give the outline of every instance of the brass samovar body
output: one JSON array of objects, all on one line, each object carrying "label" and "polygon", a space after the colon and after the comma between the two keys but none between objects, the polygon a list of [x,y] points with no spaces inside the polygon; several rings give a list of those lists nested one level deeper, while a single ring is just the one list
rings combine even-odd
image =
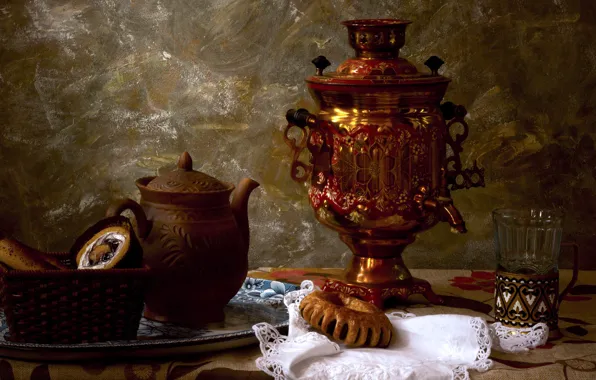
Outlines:
[{"label": "brass samovar body", "polygon": [[[460,158],[461,146],[468,133],[465,108],[448,102],[441,104],[450,80],[438,74],[442,61],[437,57],[432,57],[424,63],[430,68],[430,73],[419,73],[415,66],[399,56],[399,49],[405,44],[405,30],[410,21],[394,20],[353,20],[342,23],[347,26],[350,43],[356,51],[356,57],[346,60],[333,74],[324,74],[323,70],[330,64],[325,57],[315,57],[316,74],[305,81],[319,108],[318,114],[314,115],[303,109],[289,110],[286,116],[289,122],[285,132],[286,142],[293,148],[292,179],[301,182],[310,181],[309,198],[317,219],[323,224],[339,233],[341,239],[353,252],[352,260],[341,277],[327,280],[323,290],[339,291],[368,300],[381,307],[389,297],[407,299],[411,294],[422,293],[432,302],[443,302],[432,291],[428,282],[412,277],[402,258],[402,252],[415,238],[416,234],[432,227],[440,221],[447,221],[455,232],[466,233],[465,223],[450,198],[450,190],[484,185],[483,170],[476,167],[462,170]],[[303,129],[300,141],[290,138],[288,133],[294,125]],[[300,153],[305,147],[311,152],[310,164],[300,162]],[[452,136],[449,129],[456,124],[463,125],[463,132]],[[452,149],[448,158],[447,145]]]}]

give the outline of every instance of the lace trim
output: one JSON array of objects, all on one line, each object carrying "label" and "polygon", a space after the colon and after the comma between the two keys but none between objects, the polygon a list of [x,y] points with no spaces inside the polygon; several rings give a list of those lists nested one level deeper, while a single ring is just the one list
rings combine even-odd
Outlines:
[{"label": "lace trim", "polygon": [[493,367],[493,361],[489,359],[490,354],[493,341],[491,337],[490,329],[487,325],[486,321],[480,318],[471,318],[469,321],[471,327],[475,330],[477,342],[479,346],[475,361],[470,365],[463,365],[457,366],[453,369],[452,380],[470,380],[469,374],[469,370],[473,369],[479,372],[485,372]]},{"label": "lace trim", "polygon": [[544,323],[539,323],[529,328],[514,328],[502,325],[499,321],[490,325],[490,331],[493,341],[493,348],[498,351],[510,353],[521,353],[545,344],[547,341],[549,333],[549,327]]},{"label": "lace trim", "polygon": [[286,335],[282,335],[274,327],[267,323],[259,323],[253,326],[253,330],[260,344],[260,349],[264,356],[256,359],[256,367],[271,376],[276,380],[285,380],[285,376],[280,361],[273,359],[279,356],[279,353],[277,349],[278,345],[286,341],[287,339]]},{"label": "lace trim", "polygon": [[314,283],[309,280],[305,280],[301,283],[300,290],[290,292],[284,296],[284,304],[289,307],[292,304],[299,304],[308,294],[312,293],[315,289]]},{"label": "lace trim", "polygon": [[306,333],[310,330],[310,325],[300,316],[299,307],[301,302],[308,294],[312,293],[315,289],[314,283],[309,280],[304,280],[301,284],[300,290],[288,293],[284,298],[284,303],[287,307],[289,316],[289,320],[292,325],[290,332],[294,336]]},{"label": "lace trim", "polygon": [[[331,366],[319,362],[315,362],[309,365],[308,371],[303,378],[308,380],[321,379],[348,379],[368,380],[391,379],[395,379],[397,374],[409,369],[414,370],[421,367],[424,367],[428,364],[424,363],[409,366],[391,364],[379,365],[360,363],[342,364],[336,363]],[[411,374],[399,378],[413,378],[417,379],[421,377],[415,377]]]},{"label": "lace trim", "polygon": [[[271,376],[276,380],[285,380],[286,378],[279,358],[280,354],[277,348],[280,344],[288,341],[288,337],[279,333],[274,327],[267,323],[259,323],[253,326],[253,330],[259,342],[263,357],[256,358],[256,367]],[[293,340],[299,343],[307,341],[316,341],[329,340],[324,336],[314,332],[307,332],[310,327],[306,321],[300,317],[298,306],[304,297],[314,291],[315,287],[313,282],[305,279],[301,284],[300,290],[294,291],[287,294],[284,298],[284,304],[287,306],[291,322],[296,329],[303,330],[303,334],[298,336]],[[336,346],[339,351],[339,346]]]}]

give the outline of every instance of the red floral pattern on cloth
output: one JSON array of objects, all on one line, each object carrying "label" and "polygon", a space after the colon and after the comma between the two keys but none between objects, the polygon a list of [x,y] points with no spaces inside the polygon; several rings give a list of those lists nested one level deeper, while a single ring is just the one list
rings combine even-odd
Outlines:
[{"label": "red floral pattern on cloth", "polygon": [[268,274],[270,278],[276,280],[296,284],[300,284],[303,280],[307,279],[312,280],[315,285],[321,287],[323,286],[327,277],[326,273],[312,273],[308,270],[296,269],[291,269],[289,270],[285,270],[273,271]]},{"label": "red floral pattern on cloth", "polygon": [[494,293],[495,277],[495,272],[483,271],[472,271],[470,277],[457,276],[450,279],[450,285],[458,288],[464,290],[474,290],[483,291],[489,293]]},{"label": "red floral pattern on cloth", "polygon": [[[463,290],[472,291],[482,291],[488,293],[494,293],[495,277],[495,272],[487,271],[472,271],[470,277],[458,276],[450,279],[450,285]],[[575,302],[588,301],[592,299],[592,297],[588,295],[569,295],[569,294],[564,297],[565,301]],[[572,289],[571,293],[573,293]]]}]

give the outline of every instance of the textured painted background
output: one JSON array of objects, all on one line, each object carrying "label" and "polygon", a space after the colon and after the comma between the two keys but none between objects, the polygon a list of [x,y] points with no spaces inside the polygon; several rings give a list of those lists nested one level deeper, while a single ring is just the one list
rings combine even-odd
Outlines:
[{"label": "textured painted background", "polygon": [[447,61],[441,73],[454,79],[445,99],[468,106],[471,133],[464,150],[468,165],[476,156],[487,171],[487,188],[453,193],[456,203],[467,220],[470,233],[455,237],[445,224],[421,235],[405,256],[412,267],[492,267],[493,250],[489,211],[496,207],[534,204],[558,207],[567,211],[566,232],[582,244],[583,265],[596,268],[592,247],[596,242],[596,155],[593,143],[596,132],[596,8],[593,0],[391,0],[384,1],[250,0],[129,0],[19,1],[1,0],[0,9],[0,227],[39,249],[66,250],[79,232],[102,216],[111,199],[128,196],[138,198],[133,179],[172,168],[177,156],[186,149],[192,154],[198,169],[232,183],[247,175],[263,183],[251,198],[252,235],[251,266],[338,266],[349,254],[334,233],[317,224],[308,205],[305,188],[289,180],[289,150],[282,140],[285,110],[299,105],[314,109],[302,79],[314,72],[309,60],[318,55],[326,55],[335,65],[352,54],[341,20],[371,17],[393,17],[413,20],[402,55],[419,65],[432,54]]}]

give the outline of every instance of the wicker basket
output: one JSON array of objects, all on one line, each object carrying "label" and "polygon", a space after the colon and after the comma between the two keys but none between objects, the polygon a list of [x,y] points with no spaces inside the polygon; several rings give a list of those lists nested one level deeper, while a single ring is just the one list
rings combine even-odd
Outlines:
[{"label": "wicker basket", "polygon": [[57,270],[35,271],[14,270],[2,273],[0,286],[2,286],[1,299],[9,330],[8,340],[19,342],[64,344],[136,339],[139,324],[144,304],[144,295],[149,279],[149,269],[111,269],[107,270]]}]

